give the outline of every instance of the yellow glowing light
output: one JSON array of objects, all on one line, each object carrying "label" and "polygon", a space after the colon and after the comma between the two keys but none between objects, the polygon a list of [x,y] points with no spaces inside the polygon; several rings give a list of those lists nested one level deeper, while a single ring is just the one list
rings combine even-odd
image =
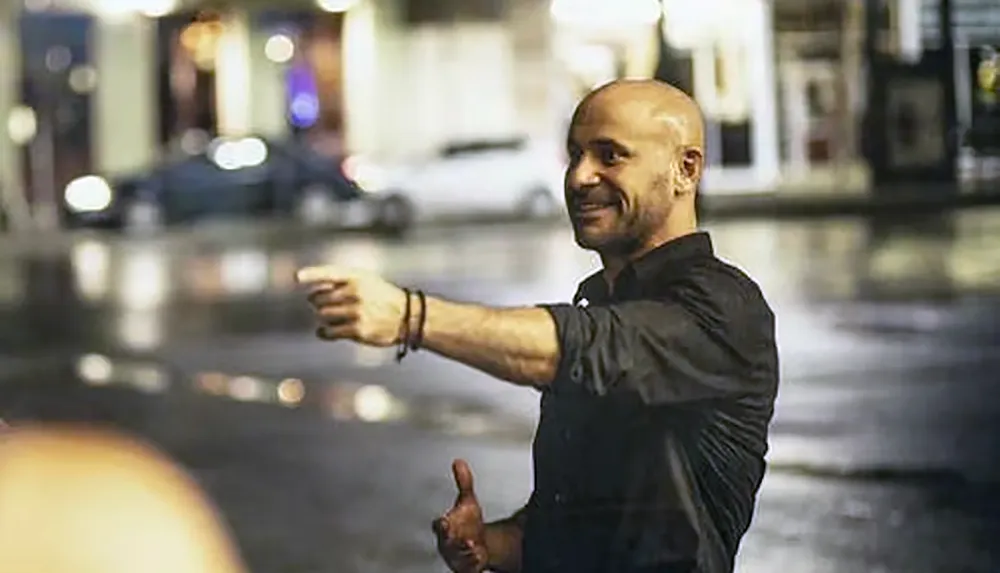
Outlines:
[{"label": "yellow glowing light", "polygon": [[991,57],[985,58],[979,65],[977,71],[977,77],[980,89],[987,91],[995,91],[998,86],[998,77],[1000,77],[1000,54],[996,54]]},{"label": "yellow glowing light", "polygon": [[24,106],[18,106],[11,110],[7,120],[7,127],[8,135],[13,142],[18,145],[24,145],[31,141],[35,136],[37,132],[37,116],[32,108]]},{"label": "yellow glowing light", "polygon": [[301,403],[305,395],[305,387],[303,382],[298,379],[286,379],[279,383],[277,389],[277,393],[280,403],[291,406]]},{"label": "yellow glowing light", "polygon": [[250,97],[247,87],[252,83],[250,70],[251,54],[249,39],[248,23],[243,18],[234,18],[226,22],[223,33],[218,39],[215,55],[215,83],[219,133],[224,136],[242,135],[248,132],[251,124]]},{"label": "yellow glowing light", "polygon": [[358,418],[364,421],[371,422],[383,421],[389,418],[392,412],[393,402],[393,397],[384,387],[376,385],[366,385],[357,390],[354,396],[354,409]]},{"label": "yellow glowing light", "polygon": [[191,56],[197,66],[205,71],[214,69],[219,42],[225,31],[225,25],[219,21],[202,21],[190,24],[183,30],[179,38],[180,43]]}]

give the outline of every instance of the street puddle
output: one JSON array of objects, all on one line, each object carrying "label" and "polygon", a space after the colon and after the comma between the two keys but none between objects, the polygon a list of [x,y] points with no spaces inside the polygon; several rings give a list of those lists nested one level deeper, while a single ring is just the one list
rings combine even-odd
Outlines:
[{"label": "street puddle", "polygon": [[397,424],[449,435],[486,438],[527,443],[532,439],[534,427],[531,421],[499,412],[482,402],[445,395],[399,396],[383,385],[342,380],[329,382],[304,380],[297,378],[274,379],[263,377],[214,371],[199,372],[191,375],[176,373],[153,361],[120,359],[98,354],[86,354],[76,359],[75,372],[80,381],[87,386],[125,388],[146,394],[167,394],[188,395],[246,403],[254,403],[318,414],[339,421],[360,423]]}]

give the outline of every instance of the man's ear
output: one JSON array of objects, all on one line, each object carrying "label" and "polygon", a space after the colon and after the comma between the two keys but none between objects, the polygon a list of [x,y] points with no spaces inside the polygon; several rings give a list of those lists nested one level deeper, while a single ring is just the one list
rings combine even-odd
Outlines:
[{"label": "man's ear", "polygon": [[676,195],[694,194],[697,190],[703,174],[704,164],[704,159],[702,151],[696,147],[687,147],[682,149],[679,159],[678,178],[675,187]]}]

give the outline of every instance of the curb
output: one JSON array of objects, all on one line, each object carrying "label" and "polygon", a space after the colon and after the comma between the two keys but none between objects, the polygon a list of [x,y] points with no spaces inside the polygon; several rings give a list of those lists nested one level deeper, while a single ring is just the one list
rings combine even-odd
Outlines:
[{"label": "curb", "polygon": [[772,194],[763,194],[702,198],[699,209],[705,219],[764,218],[808,218],[832,216],[878,216],[939,213],[973,207],[1000,206],[1000,183],[997,188],[973,193],[957,193],[953,189],[933,190],[923,193],[906,192],[842,196],[794,194],[783,196]]}]

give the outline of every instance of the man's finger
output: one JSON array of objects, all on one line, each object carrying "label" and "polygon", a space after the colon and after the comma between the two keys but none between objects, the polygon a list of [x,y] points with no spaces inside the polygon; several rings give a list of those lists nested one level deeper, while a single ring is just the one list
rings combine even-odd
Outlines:
[{"label": "man's finger", "polygon": [[476,565],[482,552],[482,548],[474,544],[470,546],[454,541],[443,541],[438,537],[438,550],[445,558],[451,566],[455,566],[460,570],[464,571],[469,570],[476,570]]},{"label": "man's finger", "polygon": [[307,286],[308,297],[312,298],[313,297],[341,289],[346,285],[351,284],[350,281],[340,280],[338,281],[325,281],[313,283]]},{"label": "man's finger", "polygon": [[359,317],[358,308],[354,305],[343,305],[339,306],[325,306],[317,310],[316,314],[324,326],[337,326],[355,323]]},{"label": "man's finger", "polygon": [[296,282],[301,285],[308,285],[316,283],[329,282],[340,282],[352,279],[357,275],[354,271],[342,267],[331,265],[321,266],[305,267],[296,272]]},{"label": "man's finger", "polygon": [[347,324],[345,325],[331,326],[327,325],[321,326],[316,329],[316,336],[321,339],[329,341],[348,340],[353,340],[356,336],[355,328],[353,324]]},{"label": "man's finger", "polygon": [[465,571],[474,572],[478,570],[477,566],[478,558],[474,553],[463,554],[456,557],[455,564],[459,571]]},{"label": "man's finger", "polygon": [[309,302],[317,308],[333,307],[340,306],[349,306],[358,302],[358,297],[351,289],[345,288],[317,293],[313,295],[309,295]]},{"label": "man's finger", "polygon": [[467,552],[473,550],[473,543],[471,539],[466,539],[455,537],[458,532],[452,525],[448,518],[448,514],[435,519],[432,523],[432,528],[437,538],[439,545],[453,552]]},{"label": "man's finger", "polygon": [[452,469],[455,482],[458,493],[458,501],[469,500],[475,500],[475,495],[473,485],[473,475],[470,467],[463,459],[455,459],[452,465]]},{"label": "man's finger", "polygon": [[432,529],[436,535],[440,538],[445,539],[449,532],[449,526],[447,518],[443,516],[441,516],[432,521]]}]

